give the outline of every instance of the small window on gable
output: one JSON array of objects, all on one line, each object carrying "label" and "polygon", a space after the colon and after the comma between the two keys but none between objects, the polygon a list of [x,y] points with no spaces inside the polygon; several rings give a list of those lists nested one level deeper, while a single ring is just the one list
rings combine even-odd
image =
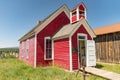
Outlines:
[{"label": "small window on gable", "polygon": [[81,15],[85,15],[85,12],[83,11],[79,11],[80,16]]},{"label": "small window on gable", "polygon": [[44,40],[45,44],[45,52],[44,57],[45,55],[45,60],[51,60],[52,58],[52,41],[50,37],[45,37],[45,42]]},{"label": "small window on gable", "polygon": [[79,6],[79,18],[81,19],[82,18],[86,18],[86,10],[84,5],[82,4],[80,5]]},{"label": "small window on gable", "polygon": [[78,36],[79,39],[85,39],[85,36]]},{"label": "small window on gable", "polygon": [[26,44],[26,59],[30,58],[29,57],[29,51],[28,53],[29,49],[29,39],[27,39]]},{"label": "small window on gable", "polygon": [[72,11],[72,16],[76,16],[76,11],[74,11],[73,13]]},{"label": "small window on gable", "polygon": [[24,55],[24,42],[22,42],[22,48],[21,50],[22,54],[22,58]]}]

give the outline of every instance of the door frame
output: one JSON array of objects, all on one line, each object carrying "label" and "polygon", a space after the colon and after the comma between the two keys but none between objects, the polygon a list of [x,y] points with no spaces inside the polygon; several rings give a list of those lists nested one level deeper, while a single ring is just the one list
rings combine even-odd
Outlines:
[{"label": "door frame", "polygon": [[[80,66],[79,60],[80,62],[79,55],[79,40],[85,40],[85,55],[86,53],[85,58],[88,58],[87,57],[87,34],[82,33],[78,33],[77,36],[77,40],[78,52],[78,68],[79,70]],[[84,39],[79,39],[79,36],[84,36],[86,38]],[[87,64],[87,62],[84,63]],[[86,60],[88,59],[84,59]]]}]

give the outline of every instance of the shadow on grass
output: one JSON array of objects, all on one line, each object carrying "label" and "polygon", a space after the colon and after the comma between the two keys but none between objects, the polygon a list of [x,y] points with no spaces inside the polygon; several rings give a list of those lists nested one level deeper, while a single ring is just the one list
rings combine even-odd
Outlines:
[{"label": "shadow on grass", "polygon": [[96,68],[100,69],[104,66],[103,65],[99,64],[96,64]]}]

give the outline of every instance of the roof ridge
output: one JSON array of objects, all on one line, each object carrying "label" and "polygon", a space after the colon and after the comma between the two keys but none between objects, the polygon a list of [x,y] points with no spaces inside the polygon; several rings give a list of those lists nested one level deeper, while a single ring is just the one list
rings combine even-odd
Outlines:
[{"label": "roof ridge", "polygon": [[113,24],[105,26],[98,28],[94,29],[94,31],[96,35],[100,35],[112,33],[119,32],[120,30],[120,23],[115,23],[117,24]]},{"label": "roof ridge", "polygon": [[114,25],[120,24],[120,21],[119,23],[115,23],[107,25],[106,25],[99,27],[95,28],[94,30],[103,28],[110,27]]}]

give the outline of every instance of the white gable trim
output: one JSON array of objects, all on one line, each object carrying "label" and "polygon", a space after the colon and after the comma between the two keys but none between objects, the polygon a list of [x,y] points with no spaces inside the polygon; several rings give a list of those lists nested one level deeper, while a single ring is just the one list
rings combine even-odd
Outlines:
[{"label": "white gable trim", "polygon": [[93,31],[90,27],[85,19],[81,19],[80,23],[79,21],[80,24],[74,27],[78,27],[74,29],[70,35],[71,36],[76,32],[81,25],[83,25],[87,32],[90,34],[91,38],[96,37],[95,33]]},{"label": "white gable trim", "polygon": [[85,20],[84,24],[83,25],[89,34],[90,34],[91,38],[96,37],[95,33],[94,32],[91,28],[87,21]]},{"label": "white gable trim", "polygon": [[[96,36],[92,29],[89,25],[85,19],[81,19],[77,22],[72,24],[71,23],[68,25],[62,27],[64,28],[60,28],[62,29],[58,31],[53,37],[54,41],[55,40],[71,37],[69,36],[73,37],[72,36],[81,26],[82,24],[86,30],[90,35],[92,38]],[[68,29],[71,27],[72,28],[69,32],[67,29]],[[61,32],[64,31],[65,32],[66,30],[66,33]],[[65,28],[65,27],[69,27],[69,28]],[[62,33],[63,33],[63,34],[62,35]]]},{"label": "white gable trim", "polygon": [[64,5],[54,13],[48,18],[40,25],[35,29],[35,31],[37,34],[42,30],[51,22],[61,13],[64,11],[68,18],[70,17],[70,13],[69,15],[70,12],[66,6],[67,5]]}]

